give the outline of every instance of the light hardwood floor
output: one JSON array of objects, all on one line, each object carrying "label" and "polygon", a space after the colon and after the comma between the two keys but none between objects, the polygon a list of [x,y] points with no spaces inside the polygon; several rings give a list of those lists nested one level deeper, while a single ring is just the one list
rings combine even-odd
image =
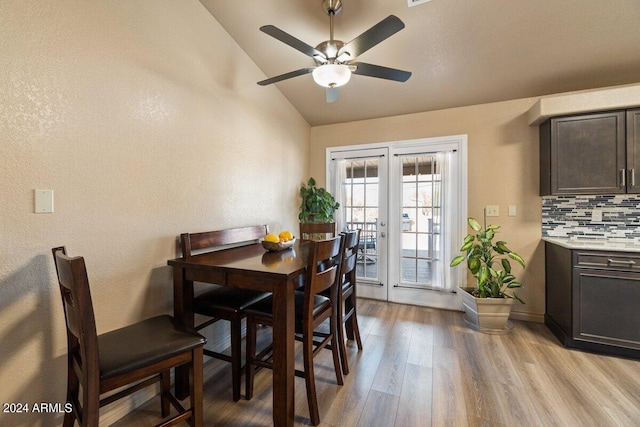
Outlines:
[{"label": "light hardwood floor", "polygon": [[[400,427],[419,426],[640,426],[640,361],[631,360],[564,349],[543,324],[515,321],[513,331],[506,335],[488,335],[476,332],[463,326],[462,313],[360,299],[357,304],[364,349],[359,353],[354,343],[349,343],[351,371],[342,387],[335,385],[330,351],[316,358],[316,381],[322,426],[396,426]],[[229,364],[211,359],[205,361],[204,417],[206,426],[271,426],[271,371],[263,370],[257,374],[254,398],[250,401],[232,402]],[[159,404],[155,398],[118,422],[113,426],[150,425],[159,420]],[[296,377],[296,425],[309,424],[304,380]]]}]

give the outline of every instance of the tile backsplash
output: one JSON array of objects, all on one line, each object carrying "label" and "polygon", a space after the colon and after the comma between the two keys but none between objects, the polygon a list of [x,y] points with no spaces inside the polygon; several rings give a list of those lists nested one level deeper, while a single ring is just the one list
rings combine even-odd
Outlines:
[{"label": "tile backsplash", "polygon": [[[640,243],[640,195],[628,195],[602,196],[593,196],[542,197],[542,237],[566,237],[600,239],[630,239]],[[592,216],[594,210],[602,212],[602,219],[596,221],[597,215]]]}]

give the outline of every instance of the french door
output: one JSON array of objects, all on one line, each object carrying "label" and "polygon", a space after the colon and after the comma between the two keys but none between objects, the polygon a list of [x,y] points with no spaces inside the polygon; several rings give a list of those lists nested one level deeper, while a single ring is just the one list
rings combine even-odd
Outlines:
[{"label": "french door", "polygon": [[357,263],[357,278],[358,294],[363,297],[387,300],[387,246],[386,241],[388,194],[388,148],[370,148],[368,149],[333,152],[330,164],[330,174],[335,185],[332,189],[334,195],[341,205],[337,214],[337,221],[340,229],[361,229]]},{"label": "french door", "polygon": [[449,268],[449,262],[466,229],[466,135],[367,146],[345,147],[328,150],[328,186],[341,204],[337,217],[340,229],[360,229],[361,233],[357,269],[358,290],[359,296],[391,301],[455,309],[460,308],[460,302],[455,293],[456,286],[464,284],[467,275]]}]

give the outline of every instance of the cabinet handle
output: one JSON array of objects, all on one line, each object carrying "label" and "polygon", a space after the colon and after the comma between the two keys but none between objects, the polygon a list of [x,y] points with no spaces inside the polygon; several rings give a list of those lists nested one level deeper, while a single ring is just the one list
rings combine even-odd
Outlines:
[{"label": "cabinet handle", "polygon": [[623,265],[632,266],[636,264],[635,261],[631,260],[620,260],[608,259],[608,263],[611,264],[616,264]]},{"label": "cabinet handle", "polygon": [[631,187],[635,187],[635,169],[633,168],[629,170],[630,180],[630,185]]},{"label": "cabinet handle", "polygon": [[626,170],[624,169],[620,169],[620,174],[621,182],[620,187],[625,187],[626,185]]}]

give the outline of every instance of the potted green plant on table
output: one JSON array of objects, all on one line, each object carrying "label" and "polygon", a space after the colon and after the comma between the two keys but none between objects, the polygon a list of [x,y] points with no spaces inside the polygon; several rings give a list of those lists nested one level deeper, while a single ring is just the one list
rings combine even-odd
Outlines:
[{"label": "potted green plant on table", "polygon": [[300,189],[300,194],[302,201],[300,206],[299,219],[301,223],[327,223],[334,222],[334,214],[340,205],[335,200],[332,194],[323,188],[316,187],[315,179],[311,176],[306,185],[304,183]]},{"label": "potted green plant on table", "polygon": [[[335,211],[341,206],[335,200],[332,194],[325,189],[317,187],[315,179],[311,177],[306,184],[302,184],[299,195],[302,199],[299,210],[299,216],[301,235],[301,239],[304,228],[309,229],[310,233],[314,233],[318,239],[327,233],[335,234],[335,221],[334,217]],[[315,224],[312,226],[305,226],[305,224]],[[326,226],[318,225],[320,224],[327,224]]]},{"label": "potted green plant on table", "polygon": [[457,266],[466,260],[468,269],[476,279],[476,287],[460,287],[465,313],[465,322],[475,329],[490,333],[501,333],[508,332],[511,328],[508,319],[514,299],[524,304],[523,300],[512,290],[523,286],[512,273],[511,260],[515,261],[524,268],[525,264],[523,258],[508,248],[505,241],[492,242],[500,226],[496,225],[486,225],[486,217],[482,226],[473,218],[468,218],[469,227],[476,233],[465,236],[461,250],[465,254],[456,256],[450,263],[451,268]]}]

